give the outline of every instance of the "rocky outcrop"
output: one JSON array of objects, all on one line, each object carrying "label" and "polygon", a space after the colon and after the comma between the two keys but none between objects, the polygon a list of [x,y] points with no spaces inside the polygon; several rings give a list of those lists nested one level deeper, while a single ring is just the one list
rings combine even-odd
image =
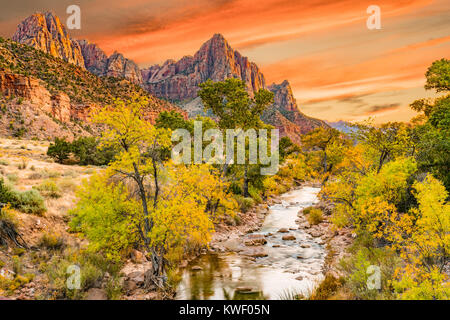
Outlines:
[{"label": "rocky outcrop", "polygon": [[298,109],[295,98],[294,98],[291,87],[288,81],[286,80],[279,84],[273,84],[268,87],[268,91],[269,90],[274,93],[274,105],[278,106],[284,110],[289,111],[298,111]]},{"label": "rocky outcrop", "polygon": [[[38,110],[47,114],[48,114],[62,122],[68,122],[73,119],[82,120],[86,120],[87,119],[85,107],[81,108],[78,106],[72,106],[70,99],[65,93],[61,92],[53,95],[43,86],[39,80],[34,78],[0,71],[0,93],[5,96],[21,97],[32,104]],[[79,109],[84,110],[81,113]]]},{"label": "rocky outcrop", "polygon": [[125,58],[122,54],[115,52],[109,57],[96,45],[86,40],[78,40],[84,59],[86,69],[99,76],[108,76],[120,78],[124,78],[136,84],[142,84],[143,82],[141,72],[136,63],[129,59]]},{"label": "rocky outcrop", "polygon": [[138,84],[142,84],[143,82],[142,76],[139,68],[136,63],[126,58],[120,53],[114,52],[107,60],[106,68],[103,75],[120,78],[124,78],[134,83]]},{"label": "rocky outcrop", "polygon": [[50,12],[43,13],[37,13],[30,16],[20,23],[15,33],[12,38],[12,40],[35,48],[43,51],[55,57],[60,58],[68,62],[84,68],[84,59],[79,44],[70,38],[66,29],[57,16]]},{"label": "rocky outcrop", "polygon": [[36,79],[6,72],[0,71],[0,92],[5,96],[12,96],[21,97],[28,100],[34,104],[41,106],[42,109],[46,111],[50,111],[52,106],[51,95],[47,89],[41,85],[40,81]]},{"label": "rocky outcrop", "polygon": [[76,40],[79,45],[84,59],[84,65],[87,70],[97,75],[104,75],[105,71],[107,68],[107,62],[108,58],[104,51],[100,49],[97,45],[86,40]]},{"label": "rocky outcrop", "polygon": [[243,57],[240,53],[232,49],[222,35],[216,34],[197,51],[194,56],[186,56],[176,62],[173,60],[167,60],[163,65],[156,65],[142,71],[145,89],[159,97],[175,101],[182,101],[196,99],[199,84],[209,79],[216,81],[222,81],[231,77],[242,79],[247,85],[249,93],[253,95],[255,91],[265,87],[265,79],[256,64],[249,61],[247,57]]},{"label": "rocky outcrop", "polygon": [[108,76],[127,79],[136,84],[142,84],[142,76],[138,66],[133,61],[126,58],[121,54],[116,52],[109,57],[96,45],[85,40],[75,40],[70,38],[67,30],[58,17],[51,12],[37,13],[32,15],[21,22],[12,38],[13,41],[28,45],[45,52],[53,56],[64,60],[86,69],[99,76]]},{"label": "rocky outcrop", "polygon": [[289,136],[294,141],[298,141],[300,135],[308,133],[318,127],[326,127],[328,126],[324,121],[309,117],[300,112],[292,92],[291,87],[287,79],[280,84],[272,84],[267,89],[274,93],[274,103],[272,107],[267,110],[263,116],[263,118],[267,123],[271,124],[280,129],[281,133],[285,133],[283,135]]}]

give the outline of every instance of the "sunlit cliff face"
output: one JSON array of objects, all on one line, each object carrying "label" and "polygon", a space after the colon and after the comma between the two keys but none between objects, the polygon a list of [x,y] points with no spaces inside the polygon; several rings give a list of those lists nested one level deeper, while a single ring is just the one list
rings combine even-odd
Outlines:
[{"label": "sunlit cliff face", "polygon": [[[371,116],[378,122],[398,120],[407,121],[415,114],[407,107],[413,100],[430,94],[423,90],[425,70],[433,61],[448,56],[450,45],[450,2],[443,0],[357,1],[346,0],[326,1],[309,0],[301,1],[273,0],[222,0],[218,1],[206,0],[189,1],[181,0],[135,0],[125,2],[118,0],[81,0],[82,30],[71,30],[73,37],[86,38],[96,43],[109,54],[115,50],[120,51],[143,67],[162,62],[169,58],[176,59],[192,54],[215,33],[222,33],[232,46],[258,64],[264,73],[268,83],[289,80],[300,107],[306,114],[329,120],[361,120]],[[66,16],[66,8],[72,1],[58,1],[43,0],[5,4],[0,15],[1,36],[10,37],[21,20],[32,12],[53,9],[63,22]],[[377,4],[381,9],[381,30],[367,30],[367,6]]]}]

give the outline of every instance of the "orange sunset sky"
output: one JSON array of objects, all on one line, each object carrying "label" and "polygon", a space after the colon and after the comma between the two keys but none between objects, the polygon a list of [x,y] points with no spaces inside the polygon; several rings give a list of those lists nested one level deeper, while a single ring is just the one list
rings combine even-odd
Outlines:
[{"label": "orange sunset sky", "polygon": [[[117,50],[143,67],[162,62],[167,59],[178,59],[185,55],[193,55],[198,48],[215,33],[222,33],[231,46],[258,64],[265,76],[268,84],[289,80],[301,111],[308,115],[331,121],[340,120],[362,120],[372,116],[378,122],[409,120],[415,113],[409,109],[409,104],[415,99],[434,95],[423,90],[425,69],[435,60],[450,57],[450,0],[411,0],[389,1],[381,0],[359,1],[337,0],[333,1],[311,0],[145,0],[68,0],[22,0],[3,3],[0,15],[0,36],[11,37],[18,23],[27,16],[37,11],[53,10],[64,24],[67,18],[66,9],[68,5],[77,4],[81,9],[81,30],[70,30],[73,38],[85,38],[96,43],[109,54]],[[367,30],[366,23],[368,16],[366,10],[369,5],[378,5],[381,9],[381,30]]]}]

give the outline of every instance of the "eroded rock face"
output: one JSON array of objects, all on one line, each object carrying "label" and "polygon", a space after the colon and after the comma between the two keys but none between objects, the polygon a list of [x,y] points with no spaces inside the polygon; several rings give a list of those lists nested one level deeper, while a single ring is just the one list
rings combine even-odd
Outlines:
[{"label": "eroded rock face", "polygon": [[42,110],[46,112],[50,112],[52,107],[51,95],[47,89],[41,85],[39,80],[33,78],[15,74],[0,71],[0,91],[3,95],[8,96],[15,96],[22,97],[31,102],[40,106]]},{"label": "eroded rock face", "polygon": [[132,82],[140,85],[143,81],[141,73],[137,65],[133,61],[126,58],[120,53],[115,52],[108,58],[105,73],[104,75],[113,77],[124,78]]},{"label": "eroded rock face", "polygon": [[37,13],[30,16],[20,23],[15,33],[12,38],[12,40],[35,48],[43,51],[55,57],[60,58],[68,62],[84,68],[84,59],[79,44],[70,38],[66,29],[57,16],[50,12],[43,13]]},{"label": "eroded rock face", "polygon": [[249,61],[247,57],[243,57],[240,53],[232,49],[222,35],[216,34],[210,40],[203,44],[199,51],[193,56],[186,56],[176,62],[173,60],[168,60],[162,65],[156,65],[142,71],[143,80],[148,91],[160,97],[176,101],[192,100],[197,97],[198,85],[206,80],[221,81],[232,77],[241,79],[246,83],[249,92],[252,96],[255,91],[265,87],[265,79],[257,65]]},{"label": "eroded rock face", "polygon": [[141,72],[136,63],[129,59],[125,58],[122,54],[115,52],[109,57],[95,44],[85,40],[77,40],[83,55],[86,69],[99,76],[108,76],[120,78],[124,78],[136,84],[142,84],[143,82]]},{"label": "eroded rock face", "polygon": [[105,71],[107,68],[107,62],[108,58],[104,51],[100,49],[97,45],[86,40],[76,40],[80,47],[84,60],[85,68],[89,71],[97,75],[104,75]]},{"label": "eroded rock face", "polygon": [[29,77],[0,71],[0,92],[5,96],[12,96],[21,97],[28,101],[40,111],[50,115],[62,122],[68,122],[71,120],[73,113],[70,98],[65,93],[60,92],[52,96],[49,91],[41,84],[39,80]]},{"label": "eroded rock face", "polygon": [[97,45],[85,40],[77,40],[71,39],[67,30],[58,17],[51,12],[33,14],[20,23],[15,33],[12,38],[13,41],[28,45],[81,67],[86,69],[99,76],[109,76],[127,79],[136,84],[142,84],[142,76],[138,66],[133,61],[126,58],[121,53],[115,53],[108,57]]}]

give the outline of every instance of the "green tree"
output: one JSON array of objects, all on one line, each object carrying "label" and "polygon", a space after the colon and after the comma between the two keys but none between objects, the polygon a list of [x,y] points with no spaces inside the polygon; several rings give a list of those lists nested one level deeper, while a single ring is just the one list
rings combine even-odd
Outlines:
[{"label": "green tree", "polygon": [[[420,169],[426,172],[431,172],[442,181],[448,190],[450,190],[450,96],[446,95],[435,99],[420,99],[415,101],[410,105],[412,109],[423,114],[417,117],[415,121],[416,125],[412,133],[416,143],[416,156]],[[449,92],[450,88],[450,61],[446,59],[441,59],[433,63],[429,68],[426,74],[427,82],[425,86],[426,89],[434,89],[438,92]]]},{"label": "green tree", "polygon": [[47,155],[48,155],[53,158],[59,163],[63,163],[65,161],[64,160],[68,159],[72,150],[71,145],[71,144],[64,139],[59,138],[55,138],[54,142],[50,144],[47,151]]},{"label": "green tree", "polygon": [[319,127],[307,134],[302,137],[302,146],[307,150],[319,149],[323,152],[323,156],[322,165],[324,174],[331,170],[331,168],[328,163],[328,149],[333,143],[338,144],[345,144],[346,140],[341,132],[333,128],[329,128]]},{"label": "green tree", "polygon": [[[267,107],[273,103],[273,93],[267,90],[263,89],[258,90],[252,98],[247,91],[245,82],[234,78],[230,78],[222,82],[214,82],[209,80],[199,85],[201,89],[197,94],[202,100],[206,110],[211,111],[218,120],[218,125],[221,130],[232,129],[241,129],[239,135],[248,129],[253,129],[262,128],[264,125],[261,119],[262,114]],[[243,192],[245,197],[249,197],[249,174],[248,176],[249,166],[248,161],[245,161],[244,168],[244,173]],[[223,168],[224,175],[227,173],[228,164],[226,163]]]},{"label": "green tree", "polygon": [[414,150],[408,127],[404,123],[394,122],[391,122],[380,125],[379,127],[368,124],[361,124],[357,125],[358,129],[354,134],[358,140],[358,141],[367,145],[377,152],[378,156],[378,161],[377,172],[380,172],[383,165],[387,160],[393,160],[398,156],[407,155],[411,155],[412,151]]},{"label": "green tree", "polygon": [[433,62],[429,68],[426,73],[426,77],[427,81],[424,89],[434,89],[438,92],[445,92],[450,91],[450,60],[443,58],[443,59]]}]

